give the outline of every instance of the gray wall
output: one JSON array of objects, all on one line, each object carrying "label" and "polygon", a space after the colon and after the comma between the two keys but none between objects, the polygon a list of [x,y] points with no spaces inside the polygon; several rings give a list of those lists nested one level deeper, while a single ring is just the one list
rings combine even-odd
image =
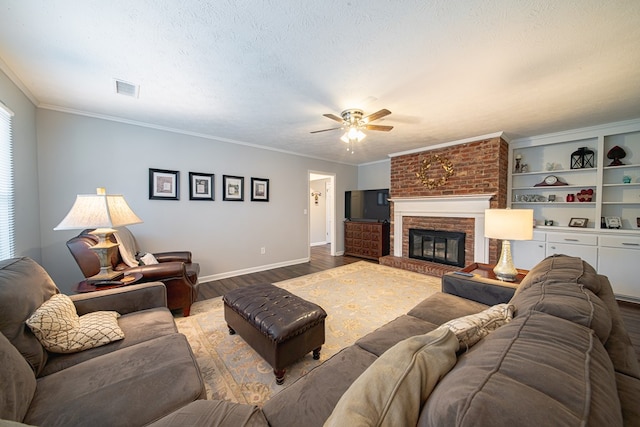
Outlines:
[{"label": "gray wall", "polygon": [[12,122],[14,150],[14,168],[16,192],[15,206],[16,228],[16,256],[28,256],[39,262],[41,261],[39,222],[39,198],[37,160],[36,119],[36,108],[29,99],[7,76],[4,72],[0,71],[0,101],[15,113]]},{"label": "gray wall", "polygon": [[390,160],[389,159],[378,162],[365,164],[358,166],[358,190],[381,189],[386,188],[390,188]]},{"label": "gray wall", "polygon": [[[123,194],[134,211],[145,223],[129,226],[143,251],[191,250],[196,261],[200,263],[202,279],[208,280],[284,265],[308,261],[309,252],[308,215],[303,212],[309,205],[309,170],[336,173],[336,195],[357,186],[357,167],[323,161],[209,139],[113,121],[39,108],[37,116],[42,264],[64,292],[70,292],[74,283],[83,277],[64,243],[77,232],[70,231],[52,231],[72,206],[77,194],[94,193],[97,187],[106,187],[108,194]],[[176,170],[180,172],[180,201],[148,200],[148,168]],[[215,202],[190,201],[188,191],[188,172],[215,173]],[[222,174],[245,177],[245,202],[222,201]],[[270,203],[250,202],[250,177],[270,178]],[[343,251],[343,229],[337,228],[336,250]],[[337,196],[336,209],[342,216],[344,200]],[[260,247],[266,247],[266,254],[260,255]]]}]

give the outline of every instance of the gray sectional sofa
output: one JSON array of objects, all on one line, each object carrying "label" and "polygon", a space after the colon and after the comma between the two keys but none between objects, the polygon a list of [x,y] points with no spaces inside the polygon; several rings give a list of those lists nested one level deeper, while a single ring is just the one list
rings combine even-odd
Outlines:
[{"label": "gray sectional sofa", "polygon": [[[554,256],[544,260],[529,272],[510,301],[515,310],[512,321],[492,332],[468,350],[459,350],[457,363],[437,384],[416,416],[419,426],[538,426],[542,425],[583,426],[640,425],[640,371],[637,358],[625,328],[608,279],[596,273],[592,267],[578,258]],[[298,425],[300,419],[307,426],[322,426],[342,396],[356,379],[390,348],[404,339],[432,331],[444,322],[484,310],[489,306],[465,298],[464,288],[459,288],[460,295],[438,293],[423,301],[405,315],[390,322],[346,348],[270,399],[262,409],[271,427]],[[469,297],[479,293],[476,288],[468,290]],[[493,304],[507,302],[495,300]]]},{"label": "gray sectional sofa", "polygon": [[[147,293],[148,297],[131,301],[122,309],[132,320],[124,341],[88,351],[94,354],[50,357],[23,347],[25,337],[16,332],[16,324],[6,324],[4,282],[13,276],[0,275],[0,329],[28,360],[38,374],[17,373],[18,361],[7,359],[7,343],[0,340],[2,375],[13,376],[12,390],[34,389],[32,396],[14,393],[12,401],[4,389],[0,401],[1,418],[41,425],[145,425],[153,421],[154,427],[185,425],[202,426],[322,426],[345,402],[364,414],[377,404],[408,411],[419,426],[537,426],[541,425],[594,426],[640,425],[640,368],[608,280],[579,258],[552,256],[534,267],[509,300],[488,301],[479,284],[438,293],[429,297],[408,312],[347,347],[268,400],[262,408],[228,402],[199,400],[204,393],[197,368],[185,340],[176,331],[167,309],[149,307],[153,285],[138,287],[130,291]],[[438,326],[462,316],[477,314],[492,305],[506,302],[513,306],[513,319],[468,348],[451,347],[450,331]],[[388,387],[388,372],[375,373],[403,345],[414,340],[422,340],[417,349],[431,348],[436,358],[441,350],[431,344],[444,342],[454,359],[448,364],[431,364],[427,356],[418,370],[407,370],[410,381],[400,387]],[[86,296],[76,296],[79,310],[96,310],[104,304]],[[405,405],[403,396],[420,394],[420,406]],[[399,425],[396,418],[386,416],[379,425]],[[333,415],[330,425],[344,425],[345,420]],[[367,394],[352,393],[357,383]],[[484,304],[472,300],[479,295],[485,297]],[[379,390],[393,390],[381,399]],[[434,381],[432,368],[439,370]],[[12,414],[6,408],[16,408]]]},{"label": "gray sectional sofa", "polygon": [[64,354],[47,351],[25,323],[32,313],[59,291],[45,270],[31,259],[24,257],[0,261],[0,427],[24,425],[69,427],[76,426],[106,427],[127,426],[217,426],[266,425],[264,416],[258,407],[225,401],[207,401],[205,388],[199,368],[186,337],[178,332],[173,316],[168,308],[166,287],[160,281],[70,296],[79,316],[100,311],[116,311],[121,315],[116,322],[124,333],[124,339],[75,353]]}]

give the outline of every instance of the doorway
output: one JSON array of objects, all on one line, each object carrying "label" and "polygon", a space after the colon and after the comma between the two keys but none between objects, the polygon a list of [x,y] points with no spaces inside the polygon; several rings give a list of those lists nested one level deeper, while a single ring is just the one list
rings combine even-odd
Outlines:
[{"label": "doorway", "polygon": [[308,217],[309,225],[309,235],[310,251],[311,246],[330,245],[330,252],[331,256],[336,256],[335,241],[336,237],[335,222],[335,174],[326,173],[313,171],[309,171],[309,184],[308,188],[309,202],[309,213]]}]

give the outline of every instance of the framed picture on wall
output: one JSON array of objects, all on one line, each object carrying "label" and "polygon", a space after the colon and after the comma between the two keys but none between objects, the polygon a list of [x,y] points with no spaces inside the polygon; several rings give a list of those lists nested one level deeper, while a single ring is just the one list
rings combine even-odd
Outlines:
[{"label": "framed picture on wall", "polygon": [[166,170],[160,169],[155,169],[149,168],[149,199],[166,200],[179,200],[179,171]]},{"label": "framed picture on wall", "polygon": [[258,201],[269,202],[269,179],[257,178],[251,177],[251,201]]},{"label": "framed picture on wall", "polygon": [[190,200],[203,200],[214,201],[214,174],[201,173],[195,172],[189,172],[189,180]]},{"label": "framed picture on wall", "polygon": [[223,175],[223,201],[244,201],[244,177],[233,176]]}]

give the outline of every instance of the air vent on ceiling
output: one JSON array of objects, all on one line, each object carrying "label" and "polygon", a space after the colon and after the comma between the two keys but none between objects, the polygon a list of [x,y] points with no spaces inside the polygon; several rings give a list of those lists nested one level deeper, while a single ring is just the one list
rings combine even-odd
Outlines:
[{"label": "air vent on ceiling", "polygon": [[137,98],[139,93],[139,86],[131,83],[116,79],[115,80],[115,87],[116,93],[122,95]]}]

